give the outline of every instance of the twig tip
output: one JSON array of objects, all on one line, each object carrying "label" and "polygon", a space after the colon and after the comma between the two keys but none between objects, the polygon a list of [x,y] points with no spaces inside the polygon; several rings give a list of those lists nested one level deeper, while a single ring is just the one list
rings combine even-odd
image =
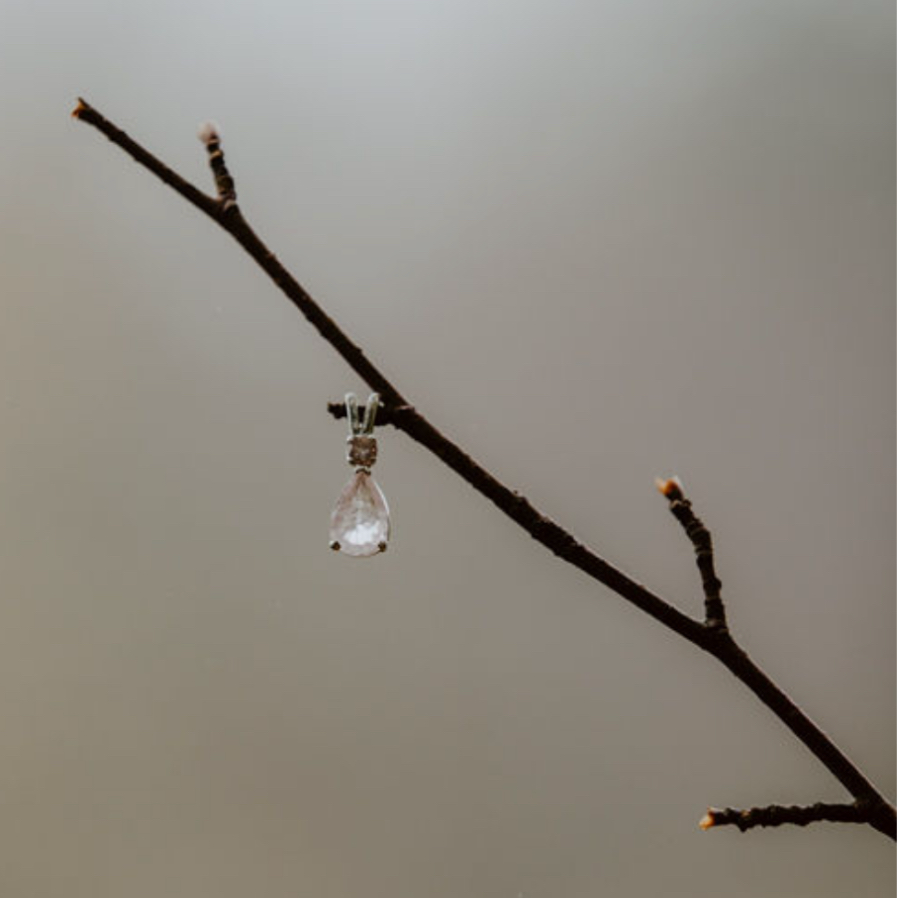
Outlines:
[{"label": "twig tip", "polygon": [[683,494],[683,485],[678,476],[673,476],[669,478],[655,478],[655,484],[657,489],[666,499],[673,500],[682,498]]},{"label": "twig tip", "polygon": [[219,127],[213,122],[207,121],[200,124],[197,134],[200,141],[206,145],[219,141],[220,137]]},{"label": "twig tip", "polygon": [[72,110],[71,114],[72,118],[80,118],[82,114],[86,111],[88,107],[84,100],[80,97],[78,97],[76,107]]},{"label": "twig tip", "polygon": [[699,828],[705,831],[715,826],[714,811],[710,807],[699,823]]}]

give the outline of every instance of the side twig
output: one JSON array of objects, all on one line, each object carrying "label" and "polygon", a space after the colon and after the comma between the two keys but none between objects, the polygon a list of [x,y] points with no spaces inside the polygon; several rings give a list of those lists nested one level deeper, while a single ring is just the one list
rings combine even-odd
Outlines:
[{"label": "side twig", "polygon": [[691,510],[687,503],[678,506],[697,551],[697,559],[705,583],[706,621],[699,621],[689,617],[589,549],[518,493],[506,486],[440,432],[416,410],[289,273],[246,222],[236,202],[234,182],[226,168],[217,129],[205,128],[200,135],[209,153],[218,195],[213,198],[194,187],[99,113],[81,99],[72,116],[92,126],[216,222],[238,242],[365,383],[381,395],[383,407],[381,422],[389,422],[432,452],[534,538],[560,558],[572,564],[684,638],[716,657],[766,705],[856,799],[856,805],[864,811],[863,822],[896,839],[896,811],[842,752],[737,645],[727,629],[711,552],[710,536],[703,536],[703,526],[688,519]]},{"label": "side twig", "polygon": [[671,512],[676,518],[693,544],[696,556],[696,562],[700,572],[705,599],[705,626],[714,629],[726,630],[727,626],[724,606],[721,596],[722,585],[715,572],[713,546],[710,532],[692,510],[692,503],[684,497],[682,486],[676,477],[665,480],[657,479],[656,484],[660,492],[669,500]]},{"label": "side twig", "polygon": [[731,825],[736,826],[742,833],[754,827],[771,827],[786,824],[805,826],[813,822],[823,821],[845,823],[869,823],[868,809],[856,802],[851,804],[818,803],[808,806],[791,806],[773,805],[742,810],[730,808],[722,809],[709,808],[707,814],[699,824],[702,829]]},{"label": "side twig", "polygon": [[225,210],[236,204],[237,198],[235,184],[227,168],[224,157],[224,153],[220,145],[220,138],[217,127],[212,122],[207,122],[200,127],[198,134],[199,139],[205,144],[209,158],[209,164],[212,171],[220,203]]}]

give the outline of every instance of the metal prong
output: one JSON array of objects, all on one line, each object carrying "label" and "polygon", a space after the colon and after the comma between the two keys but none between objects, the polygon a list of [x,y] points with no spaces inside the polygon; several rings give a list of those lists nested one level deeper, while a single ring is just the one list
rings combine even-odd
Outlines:
[{"label": "metal prong", "polygon": [[365,435],[369,435],[373,433],[376,414],[379,406],[379,394],[375,392],[370,395],[367,401],[364,416],[361,433]]},{"label": "metal prong", "polygon": [[345,395],[346,414],[350,435],[359,435],[361,431],[359,420],[358,402],[355,394],[350,392]]}]

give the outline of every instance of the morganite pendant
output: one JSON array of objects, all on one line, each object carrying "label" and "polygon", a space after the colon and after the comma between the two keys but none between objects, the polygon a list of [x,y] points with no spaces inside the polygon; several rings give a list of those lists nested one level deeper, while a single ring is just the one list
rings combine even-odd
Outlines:
[{"label": "morganite pendant", "polygon": [[358,469],[346,484],[338,498],[331,516],[330,529],[330,548],[354,557],[370,557],[386,550],[390,532],[389,512],[384,495],[368,469]]}]

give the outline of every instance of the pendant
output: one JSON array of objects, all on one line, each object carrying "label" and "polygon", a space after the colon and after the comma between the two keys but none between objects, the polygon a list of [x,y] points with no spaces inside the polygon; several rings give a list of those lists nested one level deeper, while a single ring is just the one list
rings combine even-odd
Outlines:
[{"label": "pendant", "polygon": [[390,522],[388,506],[382,491],[370,471],[377,458],[377,441],[372,435],[379,397],[376,393],[369,397],[363,419],[360,423],[357,402],[355,394],[346,394],[346,405],[349,430],[347,460],[356,470],[341,492],[331,514],[329,538],[330,548],[353,557],[370,557],[386,550],[390,535]]}]

